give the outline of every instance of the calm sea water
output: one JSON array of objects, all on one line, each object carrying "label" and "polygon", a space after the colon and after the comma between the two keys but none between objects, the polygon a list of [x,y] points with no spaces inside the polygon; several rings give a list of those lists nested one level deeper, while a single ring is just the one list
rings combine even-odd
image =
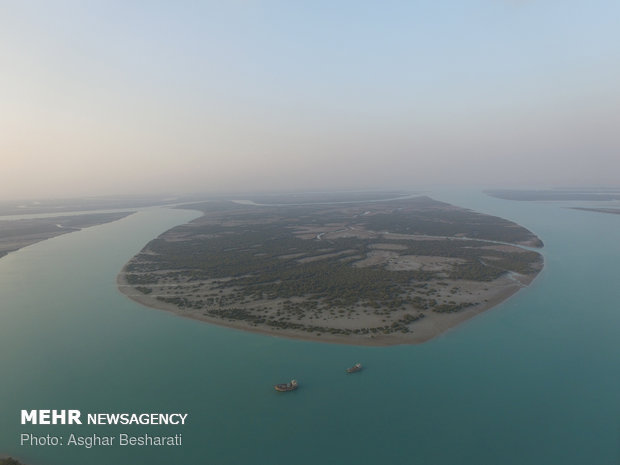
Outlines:
[{"label": "calm sea water", "polygon": [[[185,319],[133,303],[116,290],[115,277],[125,262],[150,239],[173,226],[197,217],[197,212],[150,208],[117,222],[54,238],[13,253],[0,260],[0,453],[13,455],[32,465],[89,464],[379,464],[620,464],[620,216],[570,210],[560,203],[521,203],[490,198],[480,193],[440,192],[434,198],[511,219],[533,230],[544,240],[545,269],[532,285],[498,307],[423,345],[382,348],[356,347],[304,342],[245,333]],[[19,411],[33,408],[79,409],[83,412],[189,412],[189,424],[180,428],[154,427],[20,426]],[[182,447],[101,447],[89,449],[66,447],[20,447],[19,433],[62,435],[135,433],[184,434]],[[278,395],[271,385],[296,377],[303,386],[294,393]],[[343,369],[360,360],[368,369],[348,377]]]}]

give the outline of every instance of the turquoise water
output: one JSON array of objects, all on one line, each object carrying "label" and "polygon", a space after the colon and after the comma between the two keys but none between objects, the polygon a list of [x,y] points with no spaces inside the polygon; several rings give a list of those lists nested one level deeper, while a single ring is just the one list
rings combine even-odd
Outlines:
[{"label": "turquoise water", "polygon": [[[150,239],[169,228],[197,216],[196,212],[150,208],[122,220],[51,239],[13,253],[0,260],[0,451],[34,465],[86,464],[378,464],[616,464],[620,463],[620,216],[570,210],[559,203],[522,203],[494,199],[475,192],[439,192],[434,198],[511,219],[533,230],[544,240],[546,267],[533,284],[498,307],[423,345],[380,348],[343,346],[288,340],[216,327],[143,307],[125,298],[116,289],[115,278],[122,265]],[[20,409],[79,409],[83,412],[189,412],[189,424],[183,427],[20,426]],[[120,433],[183,434],[182,447],[103,447],[91,448],[19,446],[20,432],[40,434],[112,434]],[[272,384],[296,377],[302,386],[297,392],[281,395],[272,390]],[[368,369],[347,377],[344,368],[360,360]]]}]

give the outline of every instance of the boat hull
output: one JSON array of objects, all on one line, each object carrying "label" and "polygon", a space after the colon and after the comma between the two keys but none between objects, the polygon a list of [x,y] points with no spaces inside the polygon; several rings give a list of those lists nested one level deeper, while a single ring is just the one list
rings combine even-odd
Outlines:
[{"label": "boat hull", "polygon": [[283,383],[274,385],[274,389],[279,392],[284,392],[296,390],[298,388],[298,384],[296,380],[293,380],[289,383]]},{"label": "boat hull", "polygon": [[361,364],[357,364],[352,367],[346,369],[346,373],[353,373],[358,372],[362,370],[362,366]]}]

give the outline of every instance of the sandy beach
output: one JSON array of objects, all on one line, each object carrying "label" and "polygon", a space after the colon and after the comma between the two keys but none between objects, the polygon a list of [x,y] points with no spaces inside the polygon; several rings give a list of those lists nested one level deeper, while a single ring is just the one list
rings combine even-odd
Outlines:
[{"label": "sandy beach", "polygon": [[[274,328],[252,324],[244,321],[215,318],[194,309],[182,309],[171,303],[164,302],[150,295],[143,294],[126,282],[124,269],[117,277],[118,288],[121,293],[144,306],[169,312],[176,315],[234,329],[253,332],[278,337],[328,343],[367,346],[411,345],[424,343],[476,316],[497,306],[531,283],[537,275],[506,275],[489,283],[468,282],[459,284],[469,293],[475,293],[482,302],[474,306],[452,313],[438,313],[431,311],[424,312],[425,317],[411,324],[411,333],[370,334],[366,335],[351,334],[351,335],[317,334],[301,330]],[[368,326],[376,324],[376,318],[372,314],[355,319],[358,326]],[[349,326],[352,319],[340,317],[339,321],[329,321],[332,326]]]}]

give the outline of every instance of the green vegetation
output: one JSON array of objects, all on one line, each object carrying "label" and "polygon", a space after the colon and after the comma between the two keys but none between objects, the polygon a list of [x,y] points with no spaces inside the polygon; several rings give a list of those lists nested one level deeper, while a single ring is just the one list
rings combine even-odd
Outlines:
[{"label": "green vegetation", "polygon": [[[483,239],[511,243],[518,243],[531,241],[536,239],[529,231],[507,220],[462,209],[444,209],[436,208],[430,209],[426,208],[403,214],[402,210],[395,210],[388,213],[380,213],[368,217],[363,223],[368,229],[376,231],[389,231],[393,233],[456,237],[463,235],[469,238]],[[533,243],[539,247],[542,243]]]}]

